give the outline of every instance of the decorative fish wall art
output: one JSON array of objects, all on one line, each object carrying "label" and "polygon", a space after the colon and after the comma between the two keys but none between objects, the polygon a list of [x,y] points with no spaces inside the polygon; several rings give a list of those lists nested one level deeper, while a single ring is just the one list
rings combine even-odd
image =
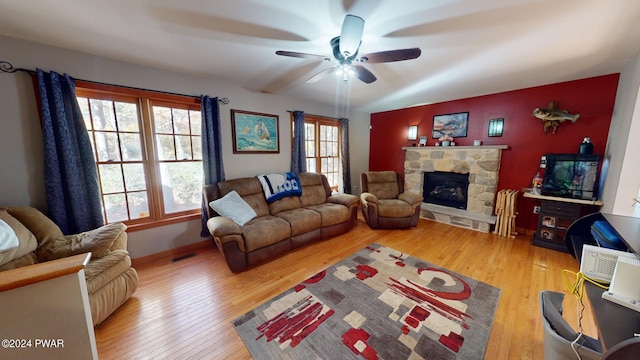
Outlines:
[{"label": "decorative fish wall art", "polygon": [[549,108],[534,108],[532,115],[539,119],[543,120],[543,127],[546,134],[551,128],[552,134],[556,134],[557,127],[562,123],[569,120],[573,123],[577,121],[581,114],[571,114],[566,110],[558,110],[558,103],[555,101],[550,101],[548,107]]}]

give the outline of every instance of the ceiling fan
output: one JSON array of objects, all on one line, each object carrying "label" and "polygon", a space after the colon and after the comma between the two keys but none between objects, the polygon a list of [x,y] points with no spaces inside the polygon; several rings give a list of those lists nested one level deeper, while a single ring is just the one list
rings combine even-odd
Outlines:
[{"label": "ceiling fan", "polygon": [[310,83],[315,82],[337,71],[342,71],[343,80],[347,81],[349,74],[352,74],[365,83],[373,83],[377,78],[373,73],[358,63],[383,63],[407,60],[418,58],[421,53],[420,48],[413,48],[393,50],[365,54],[358,57],[358,53],[361,43],[364,25],[364,20],[358,16],[352,15],[346,15],[343,22],[340,36],[334,37],[330,42],[334,59],[327,56],[296,52],[277,50],[276,55],[316,60],[329,61],[337,60],[337,64],[332,67],[325,69],[311,77],[307,82]]}]

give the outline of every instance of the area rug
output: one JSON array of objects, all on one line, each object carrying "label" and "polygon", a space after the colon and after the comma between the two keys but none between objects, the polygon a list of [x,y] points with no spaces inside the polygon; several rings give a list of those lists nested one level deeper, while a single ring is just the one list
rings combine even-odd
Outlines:
[{"label": "area rug", "polygon": [[500,289],[433,265],[390,248],[374,243],[270,300],[232,322],[254,359],[482,359],[484,354],[500,293]]}]

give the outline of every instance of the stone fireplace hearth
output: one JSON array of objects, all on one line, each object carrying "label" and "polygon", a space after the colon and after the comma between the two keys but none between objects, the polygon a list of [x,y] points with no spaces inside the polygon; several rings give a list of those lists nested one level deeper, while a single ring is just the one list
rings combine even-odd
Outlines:
[{"label": "stone fireplace hearth", "polygon": [[469,175],[469,181],[466,210],[428,203],[423,203],[421,207],[421,217],[456,226],[463,227],[483,232],[489,232],[491,225],[495,224],[494,209],[502,149],[507,149],[507,145],[490,145],[486,146],[417,147],[406,147],[402,149],[406,151],[404,168],[405,174],[405,190],[412,191],[423,194],[424,172],[449,172]]}]

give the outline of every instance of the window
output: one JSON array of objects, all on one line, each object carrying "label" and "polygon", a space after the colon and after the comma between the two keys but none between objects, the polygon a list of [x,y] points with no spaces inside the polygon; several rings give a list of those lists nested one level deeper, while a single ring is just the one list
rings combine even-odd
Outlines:
[{"label": "window", "polygon": [[201,144],[201,120],[199,100],[195,98],[113,86],[94,84],[76,81],[77,98],[93,146],[100,184],[104,215],[107,223],[123,221],[133,229],[149,227],[160,224],[198,217],[200,213],[203,175]]},{"label": "window", "polygon": [[[334,119],[305,114],[305,147],[307,171],[312,172],[321,173],[325,175],[332,190],[338,191],[340,175],[339,122]],[[292,119],[292,129],[293,127],[293,115],[291,115]]]}]

